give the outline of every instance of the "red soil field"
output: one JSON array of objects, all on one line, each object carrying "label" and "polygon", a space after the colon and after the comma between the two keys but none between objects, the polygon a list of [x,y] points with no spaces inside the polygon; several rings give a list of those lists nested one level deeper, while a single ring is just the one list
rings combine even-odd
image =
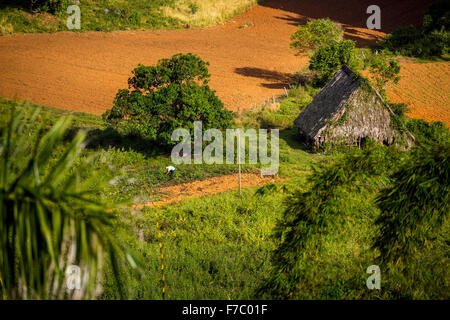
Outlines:
[{"label": "red soil field", "polygon": [[[296,56],[295,52],[289,49],[290,37],[298,24],[305,23],[308,18],[321,18],[328,17],[342,24],[347,38],[355,40],[359,47],[374,43],[378,38],[394,30],[397,26],[411,24],[420,25],[422,11],[433,1],[402,0],[398,1],[377,0],[382,12],[382,32],[365,29],[367,7],[374,3],[364,0],[345,0],[340,1],[322,0],[285,1],[277,0],[263,3],[221,25],[198,29],[147,31],[87,32],[83,33],[63,32],[52,34],[32,34],[5,36],[0,38],[0,96],[29,100],[35,103],[66,109],[100,114],[111,107],[113,99],[118,89],[126,87],[131,70],[139,64],[152,65],[162,58],[169,57],[176,53],[196,53],[210,63],[211,86],[229,109],[236,110],[239,103],[243,110],[270,97],[282,94],[291,74],[307,66],[308,58],[304,56]],[[435,96],[435,87],[427,85],[421,86],[423,74],[412,72],[414,67],[407,65],[407,80],[401,82],[397,93],[392,94],[394,98],[402,99],[411,93],[413,105],[412,114],[429,120],[442,120],[448,124],[448,81],[444,82]],[[441,72],[448,72],[448,63],[442,67],[430,68],[430,79],[441,78]],[[408,93],[410,82],[418,82],[414,92]],[[429,97],[422,102],[424,96]]]},{"label": "red soil field", "polygon": [[401,77],[399,84],[393,86],[387,90],[389,96],[392,102],[403,102],[409,104],[410,111],[408,115],[415,118],[422,118],[431,121],[443,121],[448,127],[450,124],[450,63],[446,62],[432,63],[416,63],[405,61],[401,62],[402,68],[400,73]]}]

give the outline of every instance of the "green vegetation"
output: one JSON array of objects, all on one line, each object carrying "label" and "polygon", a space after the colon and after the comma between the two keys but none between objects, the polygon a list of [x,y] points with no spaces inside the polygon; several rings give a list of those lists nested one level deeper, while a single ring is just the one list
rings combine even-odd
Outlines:
[{"label": "green vegetation", "polygon": [[51,13],[55,13],[63,7],[63,5],[68,3],[68,1],[58,0],[17,0],[13,2],[15,3],[15,4],[31,10],[39,11],[43,11]]},{"label": "green vegetation", "polygon": [[[162,208],[158,210],[148,208],[141,212],[131,210],[130,205],[154,201],[161,197],[157,187],[238,172],[236,165],[193,165],[177,166],[177,175],[173,178],[164,175],[164,165],[170,163],[169,153],[159,154],[150,149],[152,144],[142,140],[111,132],[99,116],[76,113],[73,117],[73,130],[80,128],[87,131],[88,143],[80,155],[80,161],[94,156],[93,167],[83,172],[81,179],[87,179],[92,169],[109,182],[95,197],[110,202],[121,202],[127,205],[120,210],[119,223],[114,226],[113,235],[140,253],[145,262],[144,276],[131,271],[122,270],[120,274],[127,297],[161,298],[160,281],[159,248],[155,234],[157,212],[165,250],[167,274],[167,298],[200,297],[206,298],[223,297],[233,291],[233,297],[250,297],[257,279],[265,269],[255,272],[259,260],[268,265],[265,259],[271,248],[270,234],[272,225],[279,211],[271,210],[271,206],[279,208],[279,201],[275,201],[268,207],[264,206],[266,200],[256,201],[253,197],[255,189],[244,191],[242,206],[237,206],[236,193],[227,193],[217,196],[187,201],[183,204]],[[280,149],[286,151],[280,169],[281,176],[295,175],[302,179],[313,164],[326,159],[321,155],[310,154],[300,149],[300,145],[296,140],[296,131],[291,129],[280,133]],[[32,113],[36,106],[31,104],[19,105],[14,101],[2,99],[0,103],[0,126],[5,127],[7,119],[5,115],[14,107],[21,109],[26,113]],[[47,112],[39,114],[33,123],[27,122],[27,128],[33,128],[32,124],[44,122],[50,125],[62,116],[72,113],[56,109],[44,108]],[[108,263],[104,281],[105,289],[103,298],[118,297],[117,286],[114,282],[114,275]],[[216,272],[222,275],[220,280],[215,281],[208,273]],[[255,171],[255,166],[243,165],[244,172]],[[63,141],[69,144],[72,133],[70,129]],[[211,248],[215,243],[220,250],[211,250],[208,257],[206,248]],[[236,240],[243,232],[247,233],[247,239]],[[245,199],[253,199],[246,215],[247,205]],[[224,270],[223,259],[231,255]],[[249,264],[256,256],[260,249],[258,261]],[[193,229],[198,238],[194,243],[192,235]],[[234,268],[233,263],[240,259],[240,266]],[[282,192],[273,196],[281,200]],[[264,243],[258,243],[262,238],[266,239]],[[142,227],[143,239],[139,236]],[[207,207],[204,201],[211,201]],[[224,292],[224,286],[231,289]],[[178,221],[172,227],[172,221]],[[250,286],[244,290],[237,289]]]},{"label": "green vegetation", "polygon": [[397,61],[393,60],[388,61],[385,57],[381,55],[377,55],[375,59],[371,61],[369,69],[371,74],[375,89],[377,89],[381,96],[387,101],[386,86],[391,83],[397,84],[400,79],[399,73],[401,68]]},{"label": "green vegetation", "polygon": [[81,10],[81,31],[102,31],[148,29],[175,29],[193,26],[203,26],[216,24],[224,21],[256,4],[258,0],[220,0],[191,0],[187,1],[163,0],[130,0],[126,1],[116,0],[85,0],[79,1],[59,0],[24,0],[20,1],[6,0],[0,6],[0,35],[19,33],[26,33],[67,31],[66,20],[71,15],[66,12],[69,5],[78,4]]},{"label": "green vegetation", "polygon": [[327,44],[332,40],[337,41],[341,41],[343,37],[343,32],[340,26],[328,19],[319,19],[315,20],[309,20],[306,25],[299,25],[297,30],[292,34],[291,39],[292,41],[290,45],[292,49],[296,49],[300,52],[303,52],[307,50],[312,50],[314,51]]},{"label": "green vegetation", "polygon": [[[25,121],[27,128],[35,128],[35,123],[45,123],[44,130],[48,130],[62,115],[73,114],[73,127],[63,138],[63,145],[68,146],[79,129],[86,131],[87,143],[74,167],[80,166],[84,160],[94,156],[92,167],[81,170],[80,181],[87,181],[93,170],[109,182],[94,195],[105,202],[120,202],[127,204],[119,209],[118,222],[112,226],[114,237],[135,251],[142,261],[143,269],[141,273],[121,267],[118,275],[123,285],[125,298],[161,299],[161,278],[160,241],[163,245],[166,299],[248,299],[260,297],[271,298],[357,298],[380,299],[399,298],[448,299],[446,272],[449,228],[448,219],[427,238],[426,244],[431,251],[417,251],[412,261],[414,268],[404,273],[392,263],[380,261],[380,250],[374,247],[375,240],[380,238],[382,224],[376,224],[383,211],[377,206],[376,198],[387,188],[393,188],[397,185],[395,172],[412,168],[405,165],[416,158],[415,154],[367,142],[360,150],[353,147],[339,147],[323,153],[311,153],[298,141],[296,130],[287,125],[302,106],[306,106],[318,90],[312,87],[300,86],[289,90],[289,98],[282,101],[275,112],[264,109],[246,114],[235,121],[249,127],[262,125],[260,115],[273,113],[272,125],[281,129],[280,136],[280,176],[289,180],[259,188],[245,189],[241,198],[234,192],[188,200],[165,207],[132,210],[130,205],[155,201],[161,197],[158,187],[236,172],[236,165],[201,165],[179,166],[175,177],[164,176],[164,166],[170,162],[169,151],[157,147],[150,140],[109,127],[101,117],[46,108],[33,122]],[[440,123],[428,124],[422,121],[405,119],[405,124],[425,147],[448,138],[448,129]],[[107,263],[103,280],[103,292],[99,298],[108,299],[119,297],[111,262]],[[382,291],[371,291],[366,288],[366,268],[374,263],[380,265],[382,272]],[[0,127],[5,127],[8,113],[15,106],[30,115],[36,106],[31,104],[19,105],[14,101],[2,99],[0,103]],[[440,180],[441,187],[448,188],[448,179]],[[244,166],[244,171],[250,172],[258,166]],[[300,220],[296,220],[299,212],[305,213]],[[281,244],[293,245],[284,250]],[[295,273],[288,273],[290,265]],[[447,167],[436,166],[447,172]],[[275,226],[277,237],[272,237]],[[433,179],[431,188],[437,188]],[[431,208],[429,201],[424,208]]]},{"label": "green vegetation", "polygon": [[[43,126],[30,132],[26,122],[33,123],[38,119],[38,109],[25,122],[22,114],[12,109],[6,125],[2,130],[0,142],[0,295],[5,299],[45,299],[70,297],[75,293],[66,290],[66,278],[65,271],[68,265],[77,265],[88,277],[81,284],[83,289],[77,298],[94,298],[96,288],[105,254],[109,256],[115,278],[118,278],[118,259],[126,256],[132,265],[136,266],[134,259],[112,235],[112,227],[116,217],[106,202],[99,202],[94,196],[102,187],[102,179],[92,170],[92,162],[88,160],[74,165],[77,161],[85,135],[79,132],[72,141],[68,142],[66,148],[61,148],[61,142],[70,123],[69,118],[60,118],[50,130],[43,135]],[[79,182],[83,170],[89,170],[90,177]],[[115,282],[121,295],[121,282]]]},{"label": "green vegetation", "polygon": [[[164,187],[195,180],[201,180],[211,177],[234,173],[238,171],[235,165],[211,165],[203,164],[177,165],[178,171],[173,177],[166,176],[164,166],[171,163],[170,154],[170,149],[163,148],[137,134],[111,128],[100,116],[89,114],[68,111],[46,107],[40,107],[44,110],[37,116],[36,123],[43,123],[45,130],[49,130],[54,123],[61,117],[72,116],[72,124],[65,136],[64,141],[70,140],[79,130],[86,131],[86,147],[81,151],[80,158],[85,159],[94,157],[94,167],[108,182],[102,190],[104,197],[114,203],[133,204],[147,203],[160,199],[163,195],[158,191],[158,187]],[[0,127],[6,127],[7,117],[12,108],[23,109],[25,114],[32,114],[37,105],[29,103],[20,104],[12,100],[0,98]],[[256,172],[257,165],[242,165],[243,172]],[[27,121],[27,127],[32,129],[36,127]]]},{"label": "green vegetation", "polygon": [[313,86],[309,82],[302,85],[294,86],[288,90],[288,97],[284,98],[281,102],[271,103],[263,105],[258,108],[248,111],[235,120],[245,128],[253,128],[257,127],[264,128],[271,128],[286,129],[292,127],[293,122],[298,116],[307,106],[313,99],[320,89]]},{"label": "green vegetation", "polygon": [[[161,6],[172,3],[172,0],[165,0],[147,1],[139,0],[121,1],[99,0],[86,0],[79,3],[81,13],[81,29],[78,31],[105,31],[135,29],[152,29],[181,28],[179,20],[161,15]],[[58,1],[51,11],[46,5],[36,6],[30,6],[24,3],[4,4],[0,10],[0,30],[1,34],[67,31],[66,21],[70,14],[66,12],[67,8],[71,5],[76,4],[67,0]]]},{"label": "green vegetation", "polygon": [[[449,233],[448,205],[449,183],[448,174],[449,134],[447,129],[446,141],[430,147],[422,147],[409,154],[394,149],[370,144],[359,150],[350,151],[339,161],[314,173],[309,179],[310,187],[296,192],[286,200],[286,208],[276,227],[275,239],[278,244],[272,256],[273,264],[270,275],[258,291],[264,297],[287,299],[357,299],[377,298],[388,299],[449,298],[444,288],[448,285],[446,266],[449,262],[447,254]],[[364,268],[377,263],[385,272],[382,291],[372,292],[364,288]],[[398,265],[400,258],[406,260]]]},{"label": "green vegetation", "polygon": [[119,90],[115,98],[113,108],[104,114],[104,118],[114,124],[121,120],[130,132],[137,132],[161,145],[169,145],[178,143],[171,140],[172,132],[178,128],[184,128],[190,130],[193,137],[194,121],[201,121],[205,131],[210,128],[223,129],[229,127],[232,119],[232,113],[224,108],[223,104],[207,84],[209,76],[207,64],[196,55],[190,54],[178,54],[169,59],[161,59],[156,66],[147,67],[141,65],[133,70],[133,75],[128,81],[131,91],[127,89]]},{"label": "green vegetation", "polygon": [[376,201],[381,213],[376,222],[380,227],[380,234],[374,246],[380,251],[382,262],[396,263],[396,268],[406,268],[425,246],[433,247],[434,243],[438,238],[441,242],[440,236],[444,223],[448,223],[448,218],[450,211],[450,163],[449,159],[450,153],[450,140],[448,136],[433,145],[420,148],[414,150],[407,162],[396,172],[391,176],[392,184],[381,191]]},{"label": "green vegetation", "polygon": [[[449,175],[450,133],[443,123],[409,119],[404,116],[406,104],[390,104],[397,129],[412,132],[417,144],[411,152],[377,144],[369,140],[362,142],[361,148],[340,145],[312,153],[299,140],[292,122],[312,100],[322,86],[344,62],[357,72],[356,77],[367,84],[358,71],[369,68],[370,78],[381,94],[389,83],[398,81],[399,65],[384,54],[356,50],[352,41],[342,41],[342,31],[329,20],[314,20],[294,33],[292,47],[301,51],[312,50],[310,69],[296,75],[297,84],[289,90],[289,96],[280,102],[265,105],[234,118],[208,86],[208,64],[195,55],[176,55],[153,66],[138,66],[129,80],[130,89],[119,90],[112,108],[103,117],[42,107],[45,112],[35,113],[36,105],[0,98],[0,295],[1,299],[22,298],[74,298],[62,288],[66,265],[74,263],[90,274],[83,298],[118,299],[162,299],[162,284],[167,299],[449,299]],[[280,129],[280,176],[284,181],[258,188],[244,189],[240,198],[235,191],[139,210],[131,206],[158,201],[164,196],[158,188],[237,172],[236,165],[179,165],[173,178],[164,174],[164,166],[170,163],[170,133],[177,127],[191,128],[194,120],[203,120],[204,129],[235,126]],[[83,30],[178,27],[182,24],[202,25],[220,21],[228,13],[208,21],[201,14],[207,7],[210,12],[213,1],[183,1],[182,10],[175,10],[173,0],[143,1],[86,1]],[[0,33],[64,30],[65,1],[42,0],[22,3],[19,7],[2,6],[0,13]],[[428,13],[423,33],[436,34],[448,29],[448,20],[433,7]],[[367,266],[379,264],[382,274],[382,289],[370,291],[366,288]],[[236,0],[230,9],[251,5],[253,1]],[[243,172],[256,172],[259,165],[243,165]],[[26,10],[46,13],[33,14],[33,23]],[[219,12],[227,2],[216,1]],[[50,18],[54,23],[41,24],[43,18]],[[75,245],[75,254],[69,258],[70,249]],[[161,281],[162,263],[166,281]],[[102,293],[98,293],[96,284],[102,285]],[[17,108],[21,116],[12,115]]]},{"label": "green vegetation", "polygon": [[400,65],[394,59],[388,59],[387,54],[379,54],[373,50],[360,50],[355,48],[355,42],[351,40],[342,40],[343,32],[340,26],[327,19],[310,20],[305,26],[301,25],[297,31],[291,36],[292,42],[291,47],[302,52],[310,50],[311,56],[309,70],[303,70],[294,77],[298,83],[304,85],[309,84],[319,88],[326,84],[332,77],[344,64],[349,66],[356,73],[360,80],[365,81],[363,76],[359,72],[368,68],[370,73],[370,77],[375,87],[386,100],[385,88],[390,82],[397,83],[399,80]]},{"label": "green vegetation", "polygon": [[332,40],[327,44],[321,47],[315,52],[311,58],[309,68],[312,70],[318,71],[321,76],[321,83],[324,84],[333,77],[336,71],[338,71],[343,64],[348,64],[352,56],[352,53],[355,47],[354,41],[348,40],[340,41],[340,42]]},{"label": "green vegetation", "polygon": [[[368,67],[372,78],[382,93],[386,83],[398,81],[399,65],[384,55],[354,49],[354,42],[331,40],[314,52],[309,70],[296,75],[297,84],[289,90],[289,98],[247,112],[234,119],[207,85],[209,77],[206,63],[194,54],[176,55],[151,67],[137,66],[128,82],[131,90],[119,90],[112,109],[102,117],[47,108],[47,113],[26,117],[21,122],[31,135],[51,134],[53,124],[69,126],[60,117],[69,114],[74,116],[73,126],[66,133],[62,130],[55,141],[55,153],[50,154],[42,176],[66,165],[70,154],[78,150],[80,155],[61,182],[77,174],[86,191],[101,202],[102,218],[111,219],[104,234],[114,234],[114,239],[138,254],[130,261],[140,261],[142,268],[141,273],[130,267],[123,268],[127,255],[120,252],[119,264],[115,264],[117,256],[107,259],[101,283],[103,290],[98,298],[111,299],[122,297],[138,299],[232,299],[272,298],[279,299],[449,299],[447,274],[450,227],[448,216],[449,171],[448,160],[450,132],[442,123],[430,123],[405,117],[406,104],[390,104],[397,128],[413,133],[417,146],[410,153],[364,140],[360,148],[338,145],[312,153],[300,141],[291,123],[320,90],[320,84],[344,63],[349,63],[357,72],[355,76],[368,83],[357,71]],[[191,128],[194,120],[203,120],[204,128],[237,126],[280,129],[280,177],[289,179],[259,188],[245,189],[241,198],[234,192],[188,200],[162,207],[134,209],[132,205],[147,204],[163,198],[160,187],[237,172],[236,165],[179,165],[175,177],[164,175],[164,166],[170,163],[171,131],[179,127]],[[0,127],[4,133],[10,124],[7,116],[14,107],[32,115],[36,105],[0,99]],[[383,274],[382,291],[369,291],[366,286],[366,268],[374,264],[380,265]],[[104,203],[123,203],[114,215],[107,211]],[[259,165],[243,165],[243,172],[255,172]],[[14,297],[14,293],[3,289],[4,298]],[[59,214],[60,202],[55,202],[51,208]],[[46,297],[44,282],[38,297]],[[165,271],[165,282],[161,281],[162,263]],[[83,139],[86,149],[77,149]],[[2,285],[7,282],[0,271]],[[55,194],[53,185],[48,194]]]},{"label": "green vegetation", "polygon": [[421,30],[417,30],[414,26],[407,26],[398,28],[391,34],[386,37],[380,46],[381,49],[388,51],[396,55],[401,55],[422,58],[426,58],[439,57],[447,54],[450,47],[450,0],[441,0],[436,2],[428,8],[423,18],[423,26]]}]

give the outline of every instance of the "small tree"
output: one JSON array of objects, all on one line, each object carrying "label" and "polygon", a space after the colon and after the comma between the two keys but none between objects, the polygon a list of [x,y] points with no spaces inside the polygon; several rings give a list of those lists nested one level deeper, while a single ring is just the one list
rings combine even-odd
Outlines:
[{"label": "small tree", "polygon": [[372,61],[369,68],[375,87],[383,97],[383,98],[387,99],[386,92],[386,88],[389,83],[397,84],[400,79],[399,73],[401,68],[397,61],[393,60],[389,61],[381,55],[380,55]]},{"label": "small tree", "polygon": [[202,121],[204,129],[213,128],[223,129],[230,125],[232,117],[232,113],[224,108],[223,104],[207,84],[210,76],[207,67],[208,63],[204,62],[201,58],[193,54],[178,54],[169,59],[161,59],[156,66],[146,66],[140,65],[133,70],[133,75],[128,81],[129,89],[120,89],[115,98],[113,108],[104,114],[104,118],[112,123],[125,120],[124,124],[130,129],[138,132],[144,136],[164,145],[172,145],[171,134],[176,128],[182,128],[193,130],[193,121]]},{"label": "small tree", "polygon": [[354,42],[350,40],[346,40],[339,42],[332,39],[328,44],[323,46],[318,49],[312,57],[310,61],[309,69],[318,71],[322,76],[322,81],[323,83],[329,80],[338,69],[344,64],[348,64],[352,56],[352,52],[355,47]]},{"label": "small tree", "polygon": [[291,48],[303,52],[309,50],[316,50],[322,46],[328,43],[332,40],[341,41],[343,37],[343,32],[339,25],[335,23],[328,19],[309,20],[306,25],[299,25],[297,31],[294,32],[291,37]]}]

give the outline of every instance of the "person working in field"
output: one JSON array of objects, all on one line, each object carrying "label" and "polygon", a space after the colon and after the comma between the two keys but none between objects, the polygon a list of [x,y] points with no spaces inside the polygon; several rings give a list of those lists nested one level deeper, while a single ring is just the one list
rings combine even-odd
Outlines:
[{"label": "person working in field", "polygon": [[175,167],[171,166],[166,166],[166,175],[168,175],[173,176],[173,175],[175,171]]}]

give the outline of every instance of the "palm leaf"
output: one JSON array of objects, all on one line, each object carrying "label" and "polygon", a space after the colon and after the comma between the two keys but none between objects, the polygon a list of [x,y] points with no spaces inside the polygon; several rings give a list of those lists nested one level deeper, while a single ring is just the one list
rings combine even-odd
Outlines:
[{"label": "palm leaf", "polygon": [[[109,204],[98,201],[95,197],[99,189],[91,189],[91,182],[102,180],[93,172],[88,182],[79,183],[80,170],[87,168],[91,165],[92,157],[80,165],[74,165],[81,151],[85,135],[80,132],[66,147],[62,139],[70,125],[70,118],[61,118],[47,133],[43,132],[42,125],[36,134],[30,134],[26,124],[35,121],[37,112],[27,118],[13,110],[7,128],[3,131],[0,141],[0,297],[8,299],[50,299],[73,298],[94,298],[97,292],[101,268],[106,253],[109,257],[117,279],[120,267],[131,255],[110,234],[115,221],[115,214],[107,209],[114,207]],[[68,265],[77,265],[82,272],[80,290],[68,290],[66,283],[69,276],[65,274]],[[55,150],[65,147],[59,158],[55,158]]]}]

